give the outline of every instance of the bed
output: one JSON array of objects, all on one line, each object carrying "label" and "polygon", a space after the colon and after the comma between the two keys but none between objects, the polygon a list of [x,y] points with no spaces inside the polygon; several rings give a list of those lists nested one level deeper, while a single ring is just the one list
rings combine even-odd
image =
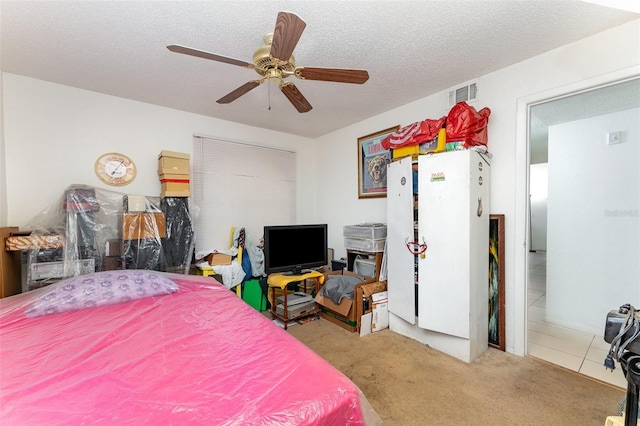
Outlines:
[{"label": "bed", "polygon": [[354,382],[212,278],[137,270],[94,273],[73,278],[39,289],[0,300],[0,420],[7,425],[147,424],[258,425],[365,425],[382,423]]}]

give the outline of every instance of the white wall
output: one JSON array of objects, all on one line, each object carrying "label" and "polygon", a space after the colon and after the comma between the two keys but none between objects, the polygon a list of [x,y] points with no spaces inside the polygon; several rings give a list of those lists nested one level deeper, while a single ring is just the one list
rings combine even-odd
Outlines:
[{"label": "white wall", "polygon": [[[193,134],[207,135],[233,141],[256,143],[296,151],[298,164],[297,220],[311,222],[314,218],[315,198],[308,188],[313,188],[315,176],[314,167],[314,145],[311,139],[241,125],[229,122],[28,78],[4,72],[5,127],[8,223],[13,226],[21,226],[58,199],[70,184],[85,184],[131,194],[158,196],[161,190],[157,174],[157,157],[161,150],[192,153]],[[112,151],[121,152],[131,157],[138,167],[137,178],[125,187],[110,187],[100,182],[94,172],[94,162],[100,154]]]},{"label": "white wall", "polygon": [[[549,188],[546,320],[559,325],[601,335],[607,313],[626,303],[636,306],[640,303],[640,182],[640,107],[620,112],[549,127]],[[621,143],[613,145],[605,144],[607,132],[621,131]]]},{"label": "white wall", "polygon": [[[517,128],[518,104],[519,99],[627,68],[640,66],[640,19],[554,50],[473,80],[478,84],[478,100],[475,108],[489,107],[492,111],[489,121],[489,149],[494,155],[491,168],[491,214],[505,213],[506,251],[505,271],[506,333],[507,351],[523,355],[526,343],[524,322],[526,301],[524,261],[527,249],[526,241],[518,236],[525,235],[527,184],[517,185],[520,170],[527,170],[526,155],[521,163],[519,152],[529,152],[526,143],[526,126]],[[321,175],[323,184],[318,186],[318,198],[324,201],[318,207],[318,213],[328,221],[330,230],[330,242],[336,251],[336,257],[344,256],[345,252],[341,232],[342,226],[367,221],[385,221],[386,199],[357,200],[357,172],[356,145],[358,137],[398,124],[403,126],[427,118],[438,118],[448,113],[447,92],[443,91],[317,139],[323,150],[318,151],[318,162],[333,165],[332,172]],[[524,135],[525,146],[516,147],[516,140],[523,140],[519,135]],[[517,204],[518,194],[525,194],[522,203]],[[517,221],[522,222],[521,229],[514,226]],[[343,169],[343,173],[333,172]]]},{"label": "white wall", "polygon": [[[7,226],[7,193],[5,165],[5,160],[6,156],[5,152],[4,129],[4,125],[0,127],[0,226]],[[4,123],[3,92],[3,73],[0,71],[0,123]],[[2,62],[1,58],[2,56],[0,53],[0,70],[2,69]]]},{"label": "white wall", "polygon": [[529,249],[535,251],[546,251],[547,247],[547,217],[548,195],[548,163],[540,163],[530,165],[530,244]]},{"label": "white wall", "polygon": [[[386,221],[386,199],[357,199],[357,138],[398,124],[405,125],[427,118],[439,118],[448,112],[447,95],[444,91],[324,136],[315,141],[315,152],[307,139],[285,135],[74,89],[5,73],[4,84],[9,225],[20,225],[56,198],[69,183],[99,184],[93,173],[93,161],[102,152],[114,150],[130,154],[139,165],[139,176],[129,191],[157,194],[159,190],[155,174],[157,153],[162,149],[190,152],[192,133],[198,133],[245,141],[254,141],[259,137],[271,145],[298,150],[299,172],[298,221],[321,221],[329,224],[329,243],[336,251],[337,258],[345,255],[342,233],[342,226],[368,221]],[[491,170],[491,213],[505,213],[506,235],[506,327],[508,351],[523,354],[525,342],[524,312],[526,304],[523,260],[525,255],[524,224],[516,229],[516,222],[525,220],[527,193],[521,203],[516,201],[526,192],[526,185],[518,182],[527,165],[520,152],[526,152],[526,126],[518,127],[520,111],[516,108],[520,99],[631,67],[640,66],[640,19],[478,78],[478,107],[488,106],[492,111],[489,123],[489,149],[494,155]],[[52,170],[49,157],[72,158],[79,166]],[[417,46],[415,54],[429,54],[427,45],[422,52]]]}]

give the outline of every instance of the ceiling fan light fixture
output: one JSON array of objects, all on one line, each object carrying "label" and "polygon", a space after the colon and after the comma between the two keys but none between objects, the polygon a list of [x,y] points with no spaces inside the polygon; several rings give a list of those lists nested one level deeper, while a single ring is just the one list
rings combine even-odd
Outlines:
[{"label": "ceiling fan light fixture", "polygon": [[267,70],[265,77],[270,81],[276,83],[280,82],[283,78],[283,75],[281,70],[277,68],[271,68]]}]

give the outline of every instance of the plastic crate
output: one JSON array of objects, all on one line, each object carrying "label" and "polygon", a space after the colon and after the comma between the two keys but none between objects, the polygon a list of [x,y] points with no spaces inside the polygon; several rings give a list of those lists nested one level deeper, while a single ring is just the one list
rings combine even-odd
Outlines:
[{"label": "plastic crate", "polygon": [[376,223],[365,223],[363,224],[344,226],[343,233],[343,237],[362,239],[382,239],[386,238],[387,232],[387,228],[386,224]]},{"label": "plastic crate", "polygon": [[355,259],[354,263],[353,272],[362,275],[375,278],[376,267],[376,263],[375,259],[365,259],[359,258],[361,259]]},{"label": "plastic crate", "polygon": [[346,249],[363,251],[368,252],[383,252],[386,238],[378,239],[369,239],[347,238],[345,236],[344,240]]}]

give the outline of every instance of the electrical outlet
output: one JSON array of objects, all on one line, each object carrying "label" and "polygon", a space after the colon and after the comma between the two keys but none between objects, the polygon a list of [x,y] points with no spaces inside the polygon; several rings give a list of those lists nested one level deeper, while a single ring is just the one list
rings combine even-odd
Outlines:
[{"label": "electrical outlet", "polygon": [[619,144],[621,141],[621,131],[613,131],[615,132],[611,132],[607,133],[607,143],[608,145]]}]

